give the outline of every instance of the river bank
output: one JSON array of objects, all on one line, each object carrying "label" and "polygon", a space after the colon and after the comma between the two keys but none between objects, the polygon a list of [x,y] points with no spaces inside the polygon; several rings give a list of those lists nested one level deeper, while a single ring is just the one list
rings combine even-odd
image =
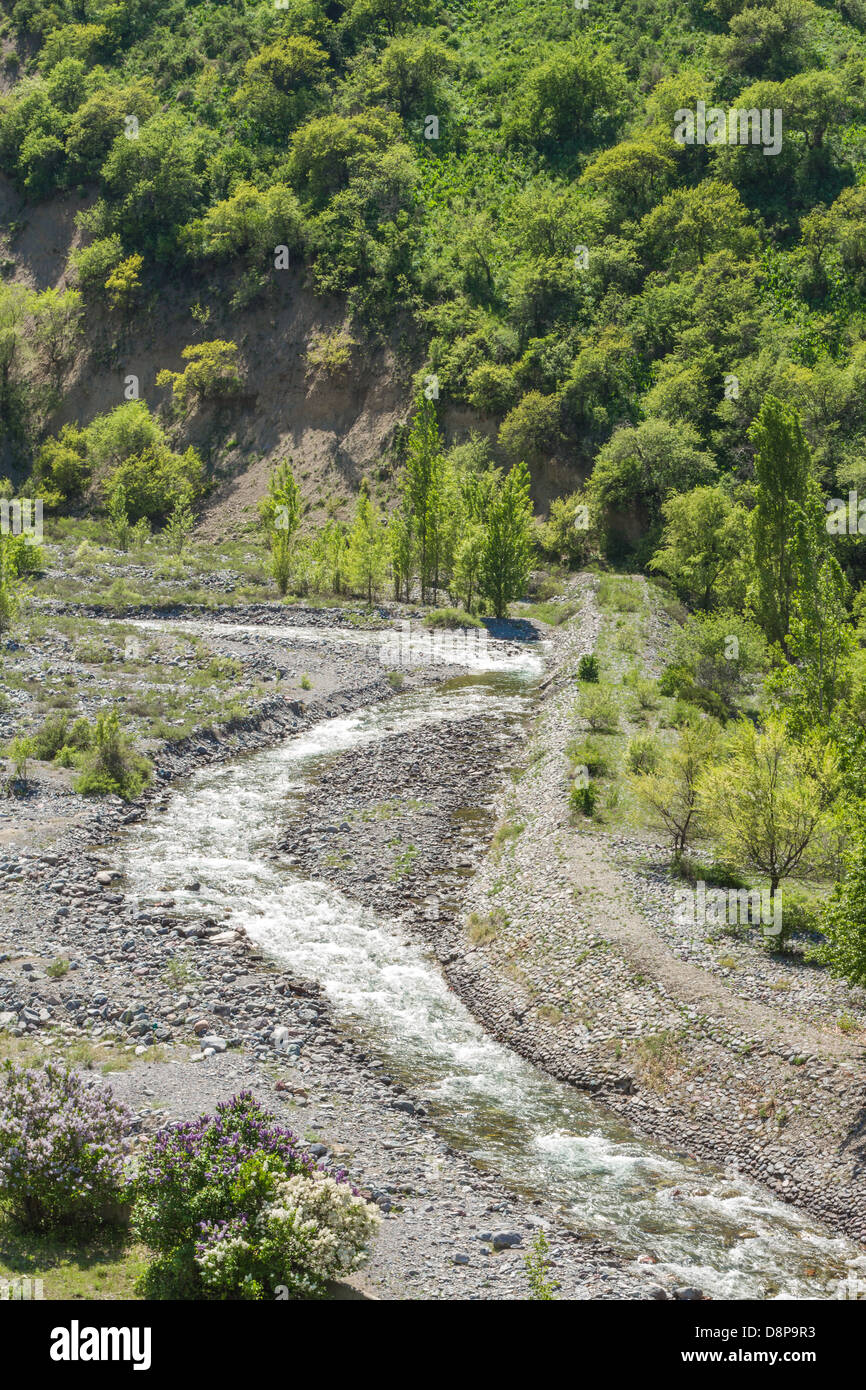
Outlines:
[{"label": "river bank", "polygon": [[[649,837],[605,828],[570,814],[567,744],[575,732],[573,673],[579,656],[596,648],[603,620],[595,600],[595,581],[585,576],[578,584],[583,609],[577,618],[554,630],[543,695],[515,775],[494,797],[484,779],[488,755],[469,730],[414,731],[387,755],[393,775],[390,812],[358,754],[329,769],[303,805],[303,828],[286,839],[284,850],[308,872],[328,875],[345,891],[400,918],[434,948],[452,987],[490,1034],[557,1078],[598,1095],[638,1131],[738,1175],[752,1176],[778,1196],[861,1242],[866,1238],[866,1188],[862,1179],[864,1102],[866,1098],[862,991],[850,990],[804,964],[801,957],[774,958],[747,937],[708,944],[705,933],[674,936],[674,886],[660,870],[664,850]],[[382,856],[386,846],[400,841],[418,850],[397,880]],[[664,625],[654,613],[647,667],[657,666]],[[856,1021],[850,1032],[834,1026],[839,1014]],[[466,876],[455,900],[454,877]]]},{"label": "river bank", "polygon": [[[56,1058],[101,1074],[133,1109],[141,1139],[170,1118],[189,1118],[237,1089],[250,1088],[312,1144],[324,1166],[346,1166],[386,1216],[372,1261],[358,1285],[367,1296],[382,1298],[524,1298],[528,1291],[523,1258],[540,1226],[548,1231],[552,1275],[565,1299],[646,1297],[652,1285],[603,1242],[577,1237],[544,1203],[523,1198],[442,1141],[403,1085],[340,1028],[319,985],[275,963],[227,918],[178,912],[170,891],[145,902],[127,893],[122,849],[131,828],[165,815],[178,785],[195,772],[254,754],[329,719],[393,699],[395,692],[375,648],[294,645],[290,631],[275,639],[208,630],[208,642],[246,665],[277,665],[288,654],[309,671],[313,691],[302,699],[276,695],[227,727],[204,730],[156,749],[156,784],[131,807],[117,799],[85,800],[73,794],[63,771],[36,764],[28,797],[3,806],[0,876],[0,1051],[20,1059]],[[410,690],[455,672],[455,667],[405,671],[399,688]],[[48,666],[60,658],[48,643]],[[51,1297],[51,1273],[46,1271],[46,1296]]]}]

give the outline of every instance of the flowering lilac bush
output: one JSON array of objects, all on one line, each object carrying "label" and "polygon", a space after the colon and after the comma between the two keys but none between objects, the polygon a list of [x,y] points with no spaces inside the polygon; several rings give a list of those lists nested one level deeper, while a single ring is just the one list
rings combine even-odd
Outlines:
[{"label": "flowering lilac bush", "polygon": [[273,1299],[276,1288],[285,1288],[287,1297],[308,1299],[325,1296],[328,1282],[357,1268],[365,1261],[369,1242],[380,1219],[378,1210],[347,1185],[317,1171],[310,1175],[294,1175],[277,1182],[275,1196],[252,1219],[242,1216],[221,1223],[203,1223],[195,1257],[206,1289],[222,1298]]},{"label": "flowering lilac bush", "polygon": [[216,1107],[216,1114],[169,1126],[156,1134],[142,1162],[136,1182],[134,1223],[137,1235],[158,1254],[142,1278],[141,1291],[154,1298],[273,1298],[276,1285],[285,1285],[297,1296],[314,1296],[331,1276],[327,1270],[348,1269],[359,1248],[350,1233],[360,1221],[354,1204],[367,1207],[340,1175],[332,1185],[346,1191],[333,1205],[333,1227],[328,1225],[328,1204],[324,1202],[318,1215],[294,1201],[295,1217],[277,1217],[286,1205],[285,1183],[298,1182],[311,1191],[321,1180],[312,1158],[298,1146],[295,1135],[261,1107],[248,1091]]},{"label": "flowering lilac bush", "polygon": [[41,1229],[73,1221],[85,1221],[105,1216],[106,1209],[123,1198],[125,1186],[123,1144],[130,1130],[130,1112],[114,1099],[109,1087],[87,1083],[75,1073],[52,1065],[24,1068],[7,1061],[0,1068],[0,1195],[24,1224]]}]

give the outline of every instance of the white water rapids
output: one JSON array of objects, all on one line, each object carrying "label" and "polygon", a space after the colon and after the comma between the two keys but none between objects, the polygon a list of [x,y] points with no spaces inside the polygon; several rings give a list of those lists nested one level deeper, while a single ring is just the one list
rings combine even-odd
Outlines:
[{"label": "white water rapids", "polygon": [[[344,717],[324,721],[274,748],[203,770],[176,787],[165,811],[128,830],[125,859],[130,892],[145,901],[172,892],[178,911],[230,913],[255,941],[295,972],[319,980],[347,1028],[424,1102],[440,1133],[480,1164],[499,1170],[510,1186],[557,1201],[567,1221],[636,1256],[648,1251],[682,1283],[697,1285],[718,1298],[829,1298],[859,1250],[755,1186],[633,1136],[627,1126],[584,1095],[553,1080],[487,1036],[446,984],[435,961],[393,921],[381,919],[321,881],[311,881],[269,856],[280,828],[317,760],[365,745],[373,756],[382,737],[437,720],[486,715],[492,731],[525,710],[539,658],[523,658],[520,673],[511,660],[499,666],[491,649],[490,671]],[[352,634],[350,640],[378,641],[378,633]],[[197,894],[182,889],[192,877],[202,884]],[[290,644],[297,630],[280,629],[281,640]]]}]

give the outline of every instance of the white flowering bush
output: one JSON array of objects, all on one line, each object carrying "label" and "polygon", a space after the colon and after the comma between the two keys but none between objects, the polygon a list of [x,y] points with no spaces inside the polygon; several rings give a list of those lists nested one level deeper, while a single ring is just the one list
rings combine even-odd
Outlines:
[{"label": "white flowering bush", "polygon": [[379,1212],[348,1185],[317,1171],[310,1174],[296,1174],[278,1182],[273,1198],[251,1219],[243,1215],[223,1222],[203,1223],[195,1257],[203,1284],[215,1298],[272,1299],[278,1287],[285,1287],[290,1298],[324,1297],[329,1282],[362,1266],[370,1241],[380,1219]]},{"label": "white flowering bush", "polygon": [[100,1219],[124,1194],[124,1140],[130,1129],[130,1112],[115,1100],[109,1086],[88,1084],[78,1075],[53,1065],[25,1068],[6,1061],[0,1068],[0,1196],[23,1224],[42,1229],[72,1221]]}]

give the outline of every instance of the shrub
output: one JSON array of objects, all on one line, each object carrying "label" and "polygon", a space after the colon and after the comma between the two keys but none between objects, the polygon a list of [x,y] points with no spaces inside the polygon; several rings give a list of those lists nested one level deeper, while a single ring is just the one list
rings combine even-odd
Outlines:
[{"label": "shrub", "polygon": [[619,726],[620,714],[617,700],[612,686],[600,684],[582,692],[578,706],[580,716],[585,719],[594,731],[614,732]]},{"label": "shrub", "polygon": [[273,1198],[251,1219],[244,1215],[222,1222],[203,1223],[194,1256],[203,1285],[213,1297],[269,1300],[278,1284],[285,1287],[289,1297],[308,1299],[325,1296],[328,1282],[357,1268],[364,1262],[368,1244],[380,1218],[377,1210],[345,1183],[316,1171],[309,1175],[292,1175],[277,1182]]},{"label": "shrub", "polygon": [[220,398],[234,395],[242,391],[242,381],[237,363],[238,347],[233,341],[213,340],[205,343],[189,345],[182,350],[181,357],[188,364],[180,374],[164,369],[157,374],[157,386],[170,386],[175,404],[184,412],[200,400]]},{"label": "shrub", "polygon": [[337,375],[349,366],[353,348],[357,346],[356,342],[345,329],[338,329],[329,333],[322,331],[315,332],[311,337],[306,357],[307,364],[311,371],[317,371],[327,376]]},{"label": "shrub", "polygon": [[6,796],[25,796],[28,790],[28,771],[29,741],[23,737],[18,737],[11,742],[8,751],[8,756],[11,763],[11,767],[4,786]]},{"label": "shrub", "polygon": [[662,752],[659,742],[650,735],[637,735],[629,743],[627,753],[627,761],[630,772],[634,773],[655,772],[658,768]]},{"label": "shrub", "polygon": [[590,818],[594,813],[597,799],[597,789],[592,782],[583,783],[575,782],[572,786],[569,798],[569,802],[572,812],[579,812]]},{"label": "shrub", "polygon": [[152,770],[149,762],[130,747],[128,738],[121,728],[116,710],[98,714],[91,747],[84,761],[82,773],[75,785],[75,789],[82,794],[115,794],[126,800],[133,800],[150,780]]},{"label": "shrub", "polygon": [[598,604],[603,607],[610,607],[620,612],[637,612],[643,608],[643,597],[640,588],[634,583],[629,580],[607,575],[603,577],[600,581],[597,593]]},{"label": "shrub", "polygon": [[485,625],[472,614],[464,610],[455,608],[432,609],[423,619],[424,625],[430,628],[459,629],[468,627],[481,628]]},{"label": "shrub", "polygon": [[123,1145],[130,1128],[130,1115],[126,1108],[114,1100],[110,1088],[86,1083],[76,1074],[50,1064],[26,1069],[7,1060],[0,1069],[0,1195],[11,1204],[14,1215],[26,1225],[42,1230],[58,1224],[104,1218],[107,1208],[121,1200],[125,1191]]},{"label": "shrub", "polygon": [[152,1298],[272,1298],[276,1284],[285,1284],[295,1297],[319,1295],[333,1272],[355,1267],[372,1224],[372,1214],[358,1211],[354,1190],[339,1177],[314,1190],[315,1161],[299,1147],[295,1135],[260,1106],[249,1092],[244,1092],[194,1121],[170,1125],[157,1134],[145,1154],[137,1180],[134,1225],[137,1235],[158,1255],[141,1280],[141,1291]]},{"label": "shrub", "polygon": [[633,684],[633,688],[639,710],[646,711],[656,709],[659,702],[656,682],[650,679],[638,677]]},{"label": "shrub", "polygon": [[570,742],[566,751],[573,765],[586,767],[588,773],[592,776],[604,776],[608,773],[610,764],[608,753],[599,740],[590,736],[584,739]]},{"label": "shrub", "polygon": [[599,679],[600,669],[598,658],[593,654],[584,654],[579,661],[577,674],[578,680],[589,683],[597,683]]},{"label": "shrub", "polygon": [[91,741],[91,731],[87,720],[81,717],[70,726],[68,713],[62,711],[48,717],[37,732],[29,736],[30,755],[41,761],[50,761],[56,758],[64,748],[82,751],[90,747]]}]

